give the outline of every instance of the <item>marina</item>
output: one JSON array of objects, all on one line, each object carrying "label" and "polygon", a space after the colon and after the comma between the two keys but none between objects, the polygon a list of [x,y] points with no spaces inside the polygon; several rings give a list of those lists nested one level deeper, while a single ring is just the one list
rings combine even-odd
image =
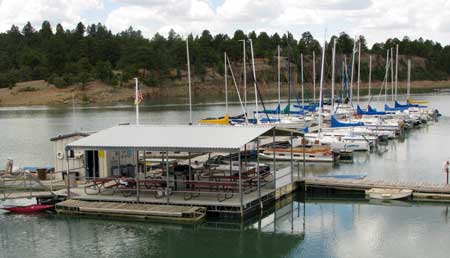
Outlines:
[{"label": "marina", "polygon": [[[326,29],[322,43],[307,32],[297,41],[290,32],[281,36],[238,32],[232,37],[222,33],[213,37],[206,29],[200,36],[191,34],[185,37],[170,31],[167,39],[159,33],[148,40],[132,28],[114,36],[100,23],[86,27],[80,22],[74,31],[65,30],[58,24],[55,35],[46,20],[37,35],[29,21],[16,39],[27,44],[14,69],[0,69],[0,127],[2,134],[0,157],[6,164],[0,168],[0,258],[33,257],[327,257],[446,257],[448,253],[450,206],[450,106],[445,84],[448,80],[447,60],[448,48],[429,40],[390,39],[369,48],[364,36],[351,37],[343,32],[327,40]],[[13,103],[30,92],[41,96],[35,103],[61,101],[61,105],[17,107],[2,107],[2,101]],[[62,55],[60,69],[56,68],[54,53],[69,42],[79,53]],[[32,34],[42,45],[57,42],[48,55],[30,44]],[[411,83],[431,78],[429,89],[443,88],[424,95],[426,88],[412,88]],[[10,43],[15,27],[0,36]],[[416,48],[429,49],[418,53]],[[34,76],[23,77],[28,72]]]}]

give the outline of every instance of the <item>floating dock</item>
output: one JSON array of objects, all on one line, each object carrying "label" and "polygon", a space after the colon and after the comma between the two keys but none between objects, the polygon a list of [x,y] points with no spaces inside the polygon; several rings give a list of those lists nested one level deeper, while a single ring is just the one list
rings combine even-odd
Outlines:
[{"label": "floating dock", "polygon": [[202,221],[205,217],[206,213],[206,209],[204,207],[171,205],[160,205],[140,203],[113,202],[97,201],[84,201],[71,199],[58,203],[55,207],[56,211],[61,214],[82,215],[87,215],[111,217],[128,218],[157,221],[166,221],[184,223],[194,223]]},{"label": "floating dock", "polygon": [[361,179],[324,178],[320,177],[305,177],[296,179],[297,182],[305,184],[308,189],[336,190],[353,191],[359,191],[363,192],[370,189],[375,188],[398,189],[409,189],[413,191],[412,196],[413,200],[430,201],[450,201],[450,185],[444,184],[439,184],[423,182],[414,182],[392,181],[379,180]]}]

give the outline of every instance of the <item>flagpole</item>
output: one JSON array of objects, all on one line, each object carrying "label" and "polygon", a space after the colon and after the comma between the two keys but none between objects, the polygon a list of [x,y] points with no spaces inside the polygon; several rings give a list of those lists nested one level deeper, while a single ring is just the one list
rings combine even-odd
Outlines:
[{"label": "flagpole", "polygon": [[139,107],[138,90],[138,78],[134,78],[135,80],[135,102],[136,118],[136,125],[139,125]]},{"label": "flagpole", "polygon": [[192,125],[192,101],[191,84],[190,69],[190,65],[189,48],[189,44],[188,42],[189,36],[186,40],[186,49],[187,59],[188,77],[189,95],[189,125]]}]

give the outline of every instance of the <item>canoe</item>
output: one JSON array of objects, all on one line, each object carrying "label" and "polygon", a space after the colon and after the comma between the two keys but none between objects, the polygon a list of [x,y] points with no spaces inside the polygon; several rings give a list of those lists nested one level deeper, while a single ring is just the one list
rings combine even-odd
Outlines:
[{"label": "canoe", "polygon": [[13,213],[35,213],[43,211],[50,209],[54,207],[53,205],[34,204],[26,206],[20,206],[4,207],[0,208],[6,210]]},{"label": "canoe", "polygon": [[367,196],[371,199],[391,200],[402,199],[406,198],[412,195],[412,190],[408,189],[401,189],[381,188],[373,188],[365,192]]}]

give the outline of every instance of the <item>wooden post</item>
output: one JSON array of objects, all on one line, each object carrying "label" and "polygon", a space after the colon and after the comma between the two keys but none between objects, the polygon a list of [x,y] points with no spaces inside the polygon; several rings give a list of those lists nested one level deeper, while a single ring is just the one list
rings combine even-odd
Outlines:
[{"label": "wooden post", "polygon": [[139,150],[137,150],[135,151],[136,155],[136,163],[135,172],[136,190],[136,199],[139,204],[140,200],[140,190],[139,173]]},{"label": "wooden post", "polygon": [[293,169],[294,165],[293,160],[293,132],[290,133],[291,150],[291,157],[290,161],[291,171],[291,185],[293,182]]},{"label": "wooden post", "polygon": [[240,206],[241,220],[244,216],[243,207],[243,199],[242,184],[241,167],[241,158],[239,154],[238,156],[238,168],[239,186],[239,190],[240,202]]},{"label": "wooden post", "polygon": [[166,189],[167,203],[171,202],[170,201],[169,194],[169,160],[168,149],[166,152]]},{"label": "wooden post", "polygon": [[[274,189],[276,189],[276,156],[274,150],[273,153],[273,169],[274,185]],[[273,128],[273,139],[272,148],[275,149],[276,130],[277,129]]]},{"label": "wooden post", "polygon": [[256,141],[257,146],[256,150],[257,150],[256,156],[257,160],[256,168],[257,176],[257,185],[258,199],[260,204],[260,208],[262,212],[263,206],[263,205],[261,201],[261,191],[260,178],[259,155],[259,137],[257,137],[256,139],[257,143]]},{"label": "wooden post", "polygon": [[[232,172],[232,153],[230,151],[229,155],[230,157],[229,172],[230,177],[233,173]],[[239,154],[240,156],[240,153]]]},{"label": "wooden post", "polygon": [[68,150],[66,147],[66,154],[65,152],[66,160],[66,164],[67,168],[66,169],[67,185],[67,199],[70,199],[71,196],[70,191],[70,183],[69,166],[69,161],[67,153],[68,154],[67,150]]},{"label": "wooden post", "polygon": [[[95,155],[96,151],[94,151],[96,150],[92,151],[93,159],[92,158],[93,162],[93,177],[95,180],[96,176],[96,164]],[[98,150],[97,152],[97,158],[98,156]]]},{"label": "wooden post", "polygon": [[192,176],[191,161],[191,154],[192,153],[188,152],[189,160],[189,177],[188,181],[191,181],[192,180]]}]

